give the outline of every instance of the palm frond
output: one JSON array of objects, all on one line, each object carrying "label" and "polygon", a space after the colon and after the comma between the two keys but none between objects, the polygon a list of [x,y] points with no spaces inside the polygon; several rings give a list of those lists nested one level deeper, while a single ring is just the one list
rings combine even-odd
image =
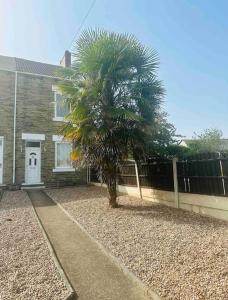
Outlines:
[{"label": "palm frond", "polygon": [[116,33],[98,29],[90,29],[83,31],[75,46],[72,69],[64,71],[63,80],[60,86],[66,100],[71,103],[72,111],[67,117],[68,122],[62,130],[63,135],[75,143],[75,148],[80,154],[74,156],[87,164],[110,168],[111,163],[118,164],[129,155],[137,157],[145,155],[146,144],[149,140],[160,136],[155,134],[162,125],[157,124],[161,111],[161,106],[164,98],[165,92],[162,82],[158,79],[157,72],[159,65],[159,59],[156,51],[145,46],[133,35]]}]

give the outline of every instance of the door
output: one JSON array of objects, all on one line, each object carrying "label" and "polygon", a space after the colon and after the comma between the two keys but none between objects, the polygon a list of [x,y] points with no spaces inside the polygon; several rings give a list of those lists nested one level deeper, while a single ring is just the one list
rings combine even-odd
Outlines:
[{"label": "door", "polygon": [[[26,147],[25,156],[25,183],[28,184],[39,184],[41,181],[41,157],[40,146],[38,147],[34,147],[28,146]],[[34,143],[30,142],[28,143],[31,145]],[[35,143],[36,145],[41,143],[35,142]]]},{"label": "door", "polygon": [[0,137],[0,184],[4,183],[3,182],[3,138]]}]

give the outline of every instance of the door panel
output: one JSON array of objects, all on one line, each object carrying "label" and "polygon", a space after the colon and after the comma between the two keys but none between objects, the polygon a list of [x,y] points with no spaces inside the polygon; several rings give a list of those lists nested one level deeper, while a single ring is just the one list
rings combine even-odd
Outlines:
[{"label": "door panel", "polygon": [[40,183],[41,179],[40,177],[41,171],[40,173],[41,167],[41,156],[40,147],[26,147],[25,162],[25,183],[30,184],[35,184]]}]

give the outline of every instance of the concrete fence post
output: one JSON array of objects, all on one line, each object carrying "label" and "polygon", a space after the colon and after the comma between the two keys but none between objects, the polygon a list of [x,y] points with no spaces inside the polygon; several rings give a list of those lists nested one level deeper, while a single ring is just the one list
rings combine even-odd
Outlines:
[{"label": "concrete fence post", "polygon": [[179,199],[178,184],[177,166],[177,162],[178,160],[176,157],[172,159],[173,170],[173,174],[174,188],[175,200],[175,204],[176,208],[179,208]]},{"label": "concrete fence post", "polygon": [[90,166],[87,166],[87,183],[90,183],[91,179],[90,181]]},{"label": "concrete fence post", "polygon": [[142,199],[142,195],[141,191],[140,182],[138,168],[137,162],[135,160],[135,169],[136,177],[137,185],[139,193],[140,198]]},{"label": "concrete fence post", "polygon": [[219,151],[219,158],[220,170],[222,179],[223,193],[225,195],[226,195],[226,191],[225,184],[224,175],[222,162],[221,158],[221,154]]},{"label": "concrete fence post", "polygon": [[89,165],[88,176],[88,180],[90,184],[91,182],[91,167]]}]

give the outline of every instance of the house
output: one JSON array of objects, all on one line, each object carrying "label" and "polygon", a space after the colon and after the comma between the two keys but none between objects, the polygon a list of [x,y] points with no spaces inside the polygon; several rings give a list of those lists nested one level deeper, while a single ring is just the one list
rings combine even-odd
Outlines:
[{"label": "house", "polygon": [[63,140],[63,137],[59,135],[60,129],[64,122],[64,117],[69,111],[70,107],[65,103],[57,87],[60,80],[56,74],[56,69],[71,66],[71,53],[67,50],[59,66],[17,58],[0,56],[0,185],[13,186],[27,186],[34,185],[57,186],[70,185],[86,182],[86,174],[85,170],[74,169],[70,158],[71,144]]},{"label": "house", "polygon": [[[228,151],[228,139],[221,139],[221,143],[222,144],[218,145],[218,147],[217,151]],[[198,140],[190,139],[184,139],[178,144],[181,146],[185,147],[189,147],[189,144],[191,144],[191,142],[196,141]]]}]

